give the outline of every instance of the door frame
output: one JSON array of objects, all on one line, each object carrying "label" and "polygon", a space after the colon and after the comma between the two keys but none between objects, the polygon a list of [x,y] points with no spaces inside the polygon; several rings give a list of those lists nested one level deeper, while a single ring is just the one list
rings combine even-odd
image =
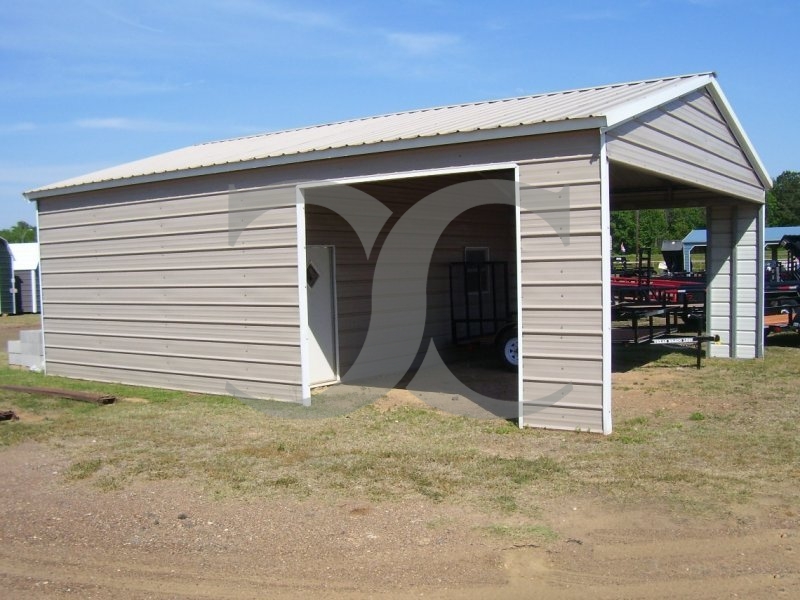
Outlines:
[{"label": "door frame", "polygon": [[[411,179],[430,176],[478,172],[494,170],[509,170],[513,172],[516,187],[515,210],[515,240],[517,287],[517,323],[520,353],[522,352],[522,304],[520,223],[519,166],[516,162],[502,161],[471,164],[453,167],[415,169],[382,173],[378,174],[335,178],[300,183],[295,186],[295,200],[297,235],[297,256],[299,303],[301,373],[301,398],[303,405],[310,407],[312,386],[310,382],[308,305],[307,298],[307,284],[305,274],[307,237],[306,232],[305,189],[372,182]],[[517,376],[517,383],[519,412],[520,418],[523,412],[523,366],[520,361]],[[337,376],[339,378],[338,304],[335,304],[335,317]],[[523,427],[521,418],[518,426]],[[335,263],[334,265],[334,286],[335,284]],[[335,292],[333,301],[337,301]]]}]

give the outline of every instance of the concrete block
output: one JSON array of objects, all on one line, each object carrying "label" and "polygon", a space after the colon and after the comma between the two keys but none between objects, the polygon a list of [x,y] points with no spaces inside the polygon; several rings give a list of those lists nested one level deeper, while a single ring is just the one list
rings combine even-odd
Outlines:
[{"label": "concrete block", "polygon": [[23,367],[34,370],[42,370],[43,361],[41,356],[36,355],[22,354],[15,353],[13,354],[9,354],[9,365],[14,365]]},{"label": "concrete block", "polygon": [[42,340],[41,330],[38,329],[34,330],[21,330],[19,338],[22,343],[26,344],[31,344],[32,347],[41,348]]},{"label": "concrete block", "polygon": [[21,341],[20,346],[20,352],[23,354],[38,355],[42,355],[41,346],[37,344]]},{"label": "concrete block", "polygon": [[42,370],[44,362],[41,333],[41,329],[21,330],[18,340],[8,342],[8,358],[9,365],[18,366],[34,370]]}]

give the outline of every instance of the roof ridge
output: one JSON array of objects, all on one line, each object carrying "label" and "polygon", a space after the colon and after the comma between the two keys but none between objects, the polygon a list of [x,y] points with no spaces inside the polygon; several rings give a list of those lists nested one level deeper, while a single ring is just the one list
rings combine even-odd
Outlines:
[{"label": "roof ridge", "polygon": [[587,92],[626,86],[638,85],[687,79],[704,76],[716,76],[715,71],[709,71],[689,74],[653,78],[563,90],[556,90],[533,94],[442,105],[405,110],[362,117],[358,117],[330,122],[296,127],[204,142],[199,142],[196,147],[267,137],[293,132],[304,131],[355,123],[372,121],[397,116],[418,114],[450,109],[503,103],[552,96]]}]

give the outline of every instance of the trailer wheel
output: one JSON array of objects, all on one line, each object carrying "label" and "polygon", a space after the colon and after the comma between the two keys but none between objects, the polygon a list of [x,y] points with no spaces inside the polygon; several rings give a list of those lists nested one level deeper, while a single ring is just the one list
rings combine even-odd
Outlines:
[{"label": "trailer wheel", "polygon": [[516,328],[510,328],[500,333],[497,339],[496,346],[501,363],[506,369],[514,371],[518,369],[519,360],[518,347],[518,336]]}]

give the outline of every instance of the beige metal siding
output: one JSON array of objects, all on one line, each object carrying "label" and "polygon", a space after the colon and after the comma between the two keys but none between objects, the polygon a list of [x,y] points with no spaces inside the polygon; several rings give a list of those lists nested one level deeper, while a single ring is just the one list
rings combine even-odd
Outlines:
[{"label": "beige metal siding", "polygon": [[554,159],[520,161],[521,203],[520,223],[522,274],[523,421],[525,425],[566,429],[603,431],[602,397],[603,375],[601,178],[599,159],[600,137],[595,131],[573,139],[569,146],[552,145]]},{"label": "beige metal siding", "polygon": [[731,219],[733,211],[731,207],[710,207],[707,212],[707,238],[706,267],[708,291],[707,306],[707,315],[709,334],[720,336],[720,342],[710,345],[710,355],[716,357],[731,357],[731,306],[732,238]]},{"label": "beige metal siding", "polygon": [[720,336],[720,343],[711,345],[711,356],[720,357],[754,358],[762,354],[763,324],[761,296],[763,292],[760,282],[763,276],[759,269],[759,263],[762,259],[758,234],[760,207],[742,204],[738,206],[716,207],[709,208],[709,218],[707,256],[707,267],[709,291],[709,332]]},{"label": "beige metal siding", "polygon": [[697,91],[662,106],[613,129],[607,133],[609,159],[680,181],[748,200],[764,201],[764,189],[756,173],[711,97],[704,91]]},{"label": "beige metal siding", "polygon": [[240,393],[258,397],[300,401],[299,301],[297,293],[295,192],[293,185],[251,192],[215,193],[190,197],[139,199],[110,196],[107,201],[75,198],[40,202],[41,253],[44,287],[45,333],[48,373],[52,374],[214,393]]},{"label": "beige metal siding", "polygon": [[758,301],[760,285],[758,265],[762,258],[759,248],[758,235],[758,206],[741,205],[736,208],[736,217],[734,222],[735,256],[736,261],[734,283],[735,318],[734,322],[736,334],[735,338],[734,357],[743,359],[754,358],[761,354],[758,349],[758,341],[763,338],[761,311],[761,305]]},{"label": "beige metal siding", "polygon": [[[557,135],[476,143],[260,169],[67,195],[40,200],[42,253],[48,371],[53,374],[216,393],[242,392],[257,397],[299,401],[301,396],[299,307],[297,281],[296,185],[312,181],[511,162],[521,157],[542,161],[553,155],[575,155],[574,148],[583,145],[584,134]],[[364,274],[356,271],[351,284],[350,312],[339,317],[343,345],[360,349],[365,316],[370,309]],[[503,259],[500,237],[513,247],[513,233],[508,239],[494,226],[487,229],[491,239],[483,241],[470,234],[469,245],[490,245],[494,259]],[[434,329],[445,319],[440,288],[433,317]],[[441,263],[456,260],[454,249],[466,241],[447,233],[451,250]],[[336,254],[340,265],[364,253],[344,247]],[[232,247],[228,228],[243,231]],[[469,224],[493,222],[486,214]],[[152,347],[143,351],[142,340],[152,340]],[[276,199],[281,206],[261,212]],[[277,354],[284,363],[275,364]]]}]

